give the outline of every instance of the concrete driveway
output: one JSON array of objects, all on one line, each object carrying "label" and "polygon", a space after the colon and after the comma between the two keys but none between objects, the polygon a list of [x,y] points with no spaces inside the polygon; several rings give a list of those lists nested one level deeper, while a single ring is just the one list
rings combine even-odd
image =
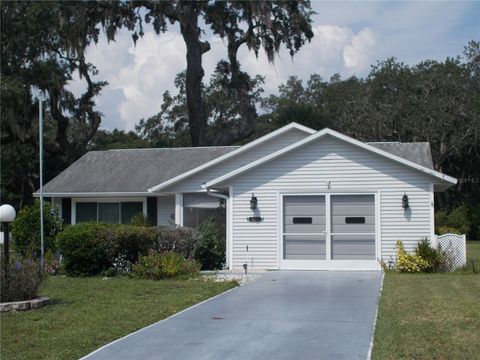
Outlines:
[{"label": "concrete driveway", "polygon": [[311,359],[367,359],[382,277],[380,272],[275,271],[267,273],[252,283],[228,292],[114,342],[85,357],[89,360],[112,359],[167,359],[171,360],[202,359],[292,359],[296,360]]}]

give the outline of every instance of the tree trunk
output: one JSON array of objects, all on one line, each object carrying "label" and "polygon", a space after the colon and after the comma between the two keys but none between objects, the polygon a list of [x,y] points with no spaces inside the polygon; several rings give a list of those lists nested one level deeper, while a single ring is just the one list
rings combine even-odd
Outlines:
[{"label": "tree trunk", "polygon": [[242,81],[240,67],[237,58],[238,49],[243,42],[229,37],[228,48],[228,55],[230,66],[231,77],[230,80],[230,92],[232,100],[237,102],[240,116],[241,116],[240,122],[234,126],[229,125],[227,128],[222,128],[215,136],[213,140],[213,145],[230,145],[236,142],[244,139],[250,136],[255,131],[257,116],[255,105],[250,94],[249,84]]},{"label": "tree trunk", "polygon": [[187,103],[189,118],[190,133],[193,146],[200,146],[207,145],[207,117],[204,102],[202,96],[202,80],[204,76],[204,71],[202,65],[202,55],[206,52],[210,50],[210,43],[200,41],[200,31],[198,27],[198,20],[199,12],[194,3],[190,3],[185,5],[184,11],[180,21],[181,32],[185,42],[187,50],[186,91]]}]

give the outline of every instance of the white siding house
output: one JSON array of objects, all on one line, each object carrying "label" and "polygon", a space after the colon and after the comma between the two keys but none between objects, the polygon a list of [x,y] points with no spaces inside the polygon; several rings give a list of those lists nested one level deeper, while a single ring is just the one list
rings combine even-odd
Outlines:
[{"label": "white siding house", "polygon": [[[402,240],[407,250],[412,251],[421,238],[432,239],[434,234],[434,191],[442,191],[456,183],[455,179],[434,170],[428,143],[363,143],[329,129],[317,131],[293,123],[241,147],[181,149],[165,149],[129,151],[113,154],[117,165],[108,168],[121,169],[112,175],[115,180],[99,176],[98,180],[89,180],[85,188],[68,183],[95,164],[112,161],[112,153],[104,152],[90,155],[74,164],[47,185],[45,193],[63,207],[70,206],[70,211],[61,211],[75,223],[77,210],[76,204],[95,200],[119,202],[121,211],[124,200],[133,199],[142,203],[143,212],[154,220],[154,224],[196,224],[212,209],[220,206],[225,212],[227,252],[227,267],[236,269],[245,266],[255,269],[335,269],[358,270],[379,269],[379,261],[389,259],[394,253],[396,240]],[[130,172],[143,173],[133,185],[128,176]],[[106,191],[111,183],[115,185],[115,191]]]}]

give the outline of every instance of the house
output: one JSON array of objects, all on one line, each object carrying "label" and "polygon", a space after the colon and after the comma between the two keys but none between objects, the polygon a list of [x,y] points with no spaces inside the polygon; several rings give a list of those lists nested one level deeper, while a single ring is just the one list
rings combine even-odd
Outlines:
[{"label": "house", "polygon": [[128,222],[135,213],[142,212],[155,224],[174,223],[181,226],[196,226],[215,209],[223,214],[226,227],[227,262],[228,268],[241,268],[245,262],[252,269],[328,269],[367,270],[378,269],[380,258],[387,260],[394,254],[396,240],[402,240],[407,250],[412,251],[419,240],[434,237],[434,192],[443,191],[456,183],[456,179],[434,170],[428,143],[364,143],[330,129],[316,130],[292,123],[243,146],[94,151],[89,152],[44,186],[44,195],[60,206],[62,216],[67,223],[91,220],[114,222]]}]

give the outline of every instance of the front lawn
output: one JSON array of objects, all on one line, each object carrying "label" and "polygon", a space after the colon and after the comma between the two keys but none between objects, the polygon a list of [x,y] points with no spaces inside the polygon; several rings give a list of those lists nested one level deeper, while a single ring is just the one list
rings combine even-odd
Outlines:
[{"label": "front lawn", "polygon": [[[471,266],[468,272],[424,274],[412,274],[386,273],[381,297],[375,334],[372,359],[478,359],[480,351],[480,273],[471,273]],[[476,261],[478,272],[480,261],[480,242],[468,242],[467,249],[467,258]]]},{"label": "front lawn", "polygon": [[153,281],[122,278],[87,278],[49,277],[41,294],[51,297],[51,304],[41,309],[24,312],[9,312],[1,315],[1,347],[0,358],[4,360],[11,359],[76,359],[111,341],[171,315],[190,306],[234,287],[235,283],[217,283],[209,281],[193,280],[184,281],[172,280]]}]

